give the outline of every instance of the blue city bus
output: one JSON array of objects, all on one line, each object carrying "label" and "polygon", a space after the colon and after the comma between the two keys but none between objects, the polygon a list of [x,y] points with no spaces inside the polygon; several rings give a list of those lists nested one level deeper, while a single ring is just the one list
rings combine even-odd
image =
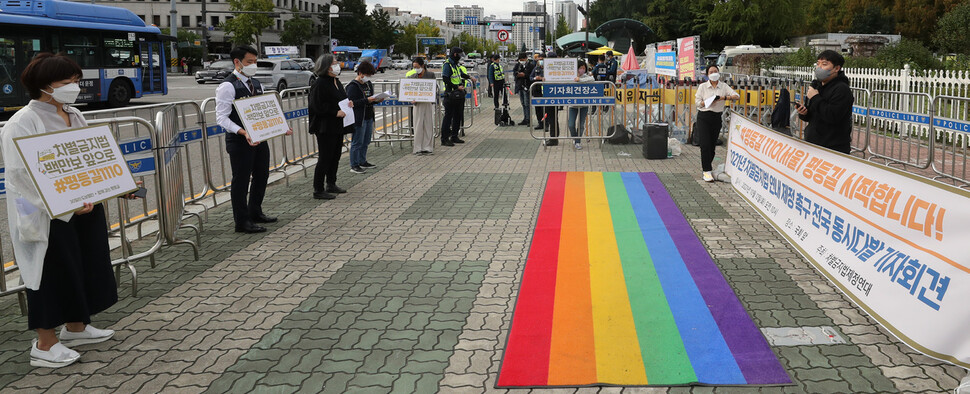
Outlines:
[{"label": "blue city bus", "polygon": [[331,50],[336,59],[341,65],[341,69],[348,69],[353,70],[358,63],[363,51],[359,48],[355,46],[336,46]]},{"label": "blue city bus", "polygon": [[0,10],[0,112],[15,111],[28,102],[29,98],[19,82],[20,74],[36,53],[42,52],[65,53],[73,58],[82,68],[81,92],[77,102],[90,103],[105,103],[113,107],[126,106],[131,99],[148,94],[167,94],[164,41],[172,40],[170,36],[162,35],[157,27],[147,26],[143,20],[129,10],[116,7],[52,0],[33,0],[29,1],[3,1]]}]

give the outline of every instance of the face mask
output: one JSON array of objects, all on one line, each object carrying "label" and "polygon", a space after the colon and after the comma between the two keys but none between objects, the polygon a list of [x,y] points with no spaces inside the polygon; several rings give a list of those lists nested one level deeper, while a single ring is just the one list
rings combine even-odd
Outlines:
[{"label": "face mask", "polygon": [[584,69],[578,69],[578,75],[580,75],[581,76],[586,74],[586,70]]},{"label": "face mask", "polygon": [[708,76],[708,77],[710,81],[719,81],[720,76],[719,73],[713,73]]},{"label": "face mask", "polygon": [[524,66],[525,65],[528,63],[525,61],[519,61],[520,64]]},{"label": "face mask", "polygon": [[543,62],[544,64],[543,60],[539,60],[538,63],[539,66],[543,66]]},{"label": "face mask", "polygon": [[413,68],[412,71],[417,74],[423,73],[422,72],[422,68]]},{"label": "face mask", "polygon": [[330,68],[334,75],[339,75],[341,71],[341,69],[340,65],[334,64],[336,65],[332,65],[331,68]]},{"label": "face mask", "polygon": [[830,76],[832,71],[823,68],[817,67],[814,72],[815,76],[817,80],[822,81],[826,80]]},{"label": "face mask", "polygon": [[254,75],[256,75],[255,74],[257,70],[257,66],[255,63],[243,67],[240,71],[243,75],[250,77]]},{"label": "face mask", "polygon": [[51,96],[55,100],[63,104],[74,104],[81,90],[78,83],[71,83],[60,87],[52,88],[51,92],[43,91]]},{"label": "face mask", "polygon": [[370,77],[364,76],[361,77],[361,82],[366,83],[370,81],[371,80]]}]

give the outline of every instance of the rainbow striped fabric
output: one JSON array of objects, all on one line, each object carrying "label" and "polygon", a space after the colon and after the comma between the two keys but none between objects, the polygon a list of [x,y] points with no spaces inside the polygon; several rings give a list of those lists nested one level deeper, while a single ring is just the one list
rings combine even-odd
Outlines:
[{"label": "rainbow striped fabric", "polygon": [[791,384],[790,378],[655,173],[556,172],[549,175],[498,379],[497,387],[581,386],[586,385],[762,385]]}]

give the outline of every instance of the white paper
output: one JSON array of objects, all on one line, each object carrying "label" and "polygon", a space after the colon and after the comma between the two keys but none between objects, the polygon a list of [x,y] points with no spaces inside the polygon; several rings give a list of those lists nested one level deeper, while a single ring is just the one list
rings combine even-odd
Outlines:
[{"label": "white paper", "polygon": [[346,127],[355,124],[355,117],[353,109],[350,106],[350,99],[344,99],[338,103],[339,109],[345,113],[345,117],[343,119],[343,126]]},{"label": "white paper", "polygon": [[715,96],[712,96],[704,100],[705,108],[710,108],[711,106],[714,102],[716,98],[716,94]]},{"label": "white paper", "polygon": [[386,92],[379,93],[370,97],[377,100],[379,100],[386,99],[392,97],[393,97],[393,93],[390,91],[384,91]]}]

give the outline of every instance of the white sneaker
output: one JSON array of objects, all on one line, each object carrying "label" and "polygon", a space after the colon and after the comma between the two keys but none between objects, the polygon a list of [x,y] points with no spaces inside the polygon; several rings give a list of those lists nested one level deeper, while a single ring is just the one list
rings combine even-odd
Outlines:
[{"label": "white sneaker", "polygon": [[710,171],[706,171],[704,172],[703,173],[703,180],[706,182],[714,182],[714,177],[713,177],[711,172]]},{"label": "white sneaker", "polygon": [[80,354],[75,351],[70,349],[60,342],[55,344],[47,351],[40,350],[37,346],[37,342],[36,338],[32,343],[30,354],[30,365],[37,367],[58,368],[70,365],[79,360]]},{"label": "white sneaker", "polygon": [[574,148],[577,150],[582,150],[582,147],[580,143],[574,143]]},{"label": "white sneaker", "polygon": [[76,346],[103,342],[113,337],[114,331],[109,329],[98,329],[88,323],[83,332],[71,332],[67,330],[66,326],[62,327],[60,332],[59,339],[65,346]]}]

